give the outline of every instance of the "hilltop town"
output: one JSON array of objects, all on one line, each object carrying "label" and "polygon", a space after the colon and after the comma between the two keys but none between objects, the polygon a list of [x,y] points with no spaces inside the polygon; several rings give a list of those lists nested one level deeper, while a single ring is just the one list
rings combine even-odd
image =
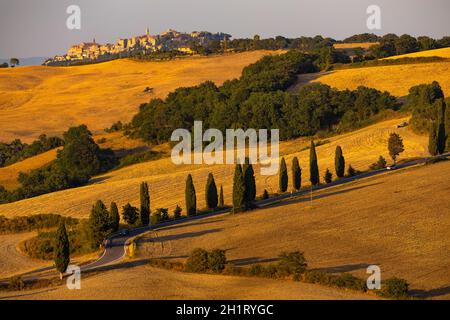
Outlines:
[{"label": "hilltop town", "polygon": [[143,56],[159,52],[176,52],[179,54],[194,54],[212,43],[220,44],[232,36],[224,33],[197,32],[185,33],[170,29],[158,35],[151,35],[148,27],[144,35],[120,39],[114,44],[107,43],[103,44],[97,43],[94,38],[92,42],[84,42],[70,47],[66,54],[56,56],[52,59],[47,60],[44,65],[63,65],[74,64],[82,62],[93,62],[110,60],[130,56],[143,55]]}]

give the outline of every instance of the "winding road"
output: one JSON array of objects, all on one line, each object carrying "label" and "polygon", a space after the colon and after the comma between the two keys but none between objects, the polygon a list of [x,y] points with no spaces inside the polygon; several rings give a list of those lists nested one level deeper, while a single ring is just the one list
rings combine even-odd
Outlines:
[{"label": "winding road", "polygon": [[[107,246],[102,256],[96,261],[82,267],[82,270],[90,270],[119,261],[125,256],[125,245],[128,239],[129,239],[150,230],[200,219],[217,215],[231,212],[231,209],[227,209],[219,210],[208,214],[191,217],[187,217],[182,219],[160,223],[156,226],[138,228],[131,230],[129,234],[124,236],[120,235],[111,237],[107,240]],[[313,188],[313,191],[321,190],[349,183],[358,180],[370,177],[384,173],[388,173],[393,170],[381,169],[360,174],[356,176],[342,179],[331,183],[318,186]],[[257,201],[256,204],[259,207],[265,207],[283,200],[300,196],[309,193],[310,189],[296,192],[288,193],[267,199]],[[417,159],[404,164],[398,164],[393,172],[397,171],[397,170],[419,165],[424,163],[429,159],[424,158],[420,159]],[[450,153],[446,153],[440,157],[446,158],[450,157]]]}]

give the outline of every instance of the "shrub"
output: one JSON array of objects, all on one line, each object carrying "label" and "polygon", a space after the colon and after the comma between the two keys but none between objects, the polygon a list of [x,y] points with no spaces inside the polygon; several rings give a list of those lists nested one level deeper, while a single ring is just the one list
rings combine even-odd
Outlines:
[{"label": "shrub", "polygon": [[151,223],[153,224],[157,224],[161,222],[161,221],[165,221],[169,220],[168,209],[166,208],[157,208],[152,217],[152,219]]},{"label": "shrub", "polygon": [[328,168],[327,168],[326,172],[324,176],[324,179],[327,184],[332,182],[332,179],[333,175]]},{"label": "shrub", "polygon": [[222,271],[225,268],[226,260],[225,250],[215,249],[208,254],[208,268],[212,271],[218,273]]},{"label": "shrub", "polygon": [[381,294],[381,295],[388,298],[393,298],[397,299],[406,297],[408,295],[409,285],[406,280],[394,277],[392,278],[386,279],[382,285]]},{"label": "shrub", "polygon": [[347,273],[338,276],[332,280],[332,285],[333,285],[340,288],[346,288],[359,291],[366,291],[367,287],[365,281]]},{"label": "shrub", "polygon": [[19,291],[24,289],[25,287],[25,283],[21,277],[19,276],[15,276],[11,278],[9,282],[8,287],[11,290],[19,290]]},{"label": "shrub", "polygon": [[386,168],[387,163],[384,157],[382,156],[380,156],[377,162],[372,164],[370,167],[370,170],[377,170],[381,169]]},{"label": "shrub", "polygon": [[205,272],[207,271],[209,267],[208,258],[208,253],[206,250],[198,248],[193,250],[187,260],[185,265],[186,271],[191,272]]},{"label": "shrub", "polygon": [[269,194],[267,190],[265,188],[262,196],[262,198],[263,200],[268,199],[269,199]]},{"label": "shrub", "polygon": [[304,253],[299,251],[292,252],[284,252],[279,255],[280,260],[278,266],[279,271],[287,274],[288,275],[292,275],[301,274],[305,272],[307,265],[306,260],[304,257]]}]

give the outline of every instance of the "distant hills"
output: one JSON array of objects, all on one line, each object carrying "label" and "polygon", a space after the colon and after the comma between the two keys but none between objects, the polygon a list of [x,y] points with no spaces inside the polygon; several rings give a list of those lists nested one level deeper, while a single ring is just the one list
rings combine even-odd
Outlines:
[{"label": "distant hills", "polygon": [[[20,65],[18,66],[29,66],[42,65],[43,62],[49,58],[46,57],[31,57],[27,58],[18,58],[20,62]],[[9,65],[10,58],[0,58],[0,64],[7,62]]]}]

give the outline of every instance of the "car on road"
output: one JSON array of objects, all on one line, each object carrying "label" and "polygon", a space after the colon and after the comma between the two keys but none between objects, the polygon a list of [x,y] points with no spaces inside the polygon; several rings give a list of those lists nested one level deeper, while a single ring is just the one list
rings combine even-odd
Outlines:
[{"label": "car on road", "polygon": [[130,233],[128,229],[125,229],[121,230],[119,234],[121,235],[119,236],[126,236],[130,234],[128,233]]},{"label": "car on road", "polygon": [[394,165],[390,166],[388,166],[387,165],[386,170],[395,170],[397,167]]}]

